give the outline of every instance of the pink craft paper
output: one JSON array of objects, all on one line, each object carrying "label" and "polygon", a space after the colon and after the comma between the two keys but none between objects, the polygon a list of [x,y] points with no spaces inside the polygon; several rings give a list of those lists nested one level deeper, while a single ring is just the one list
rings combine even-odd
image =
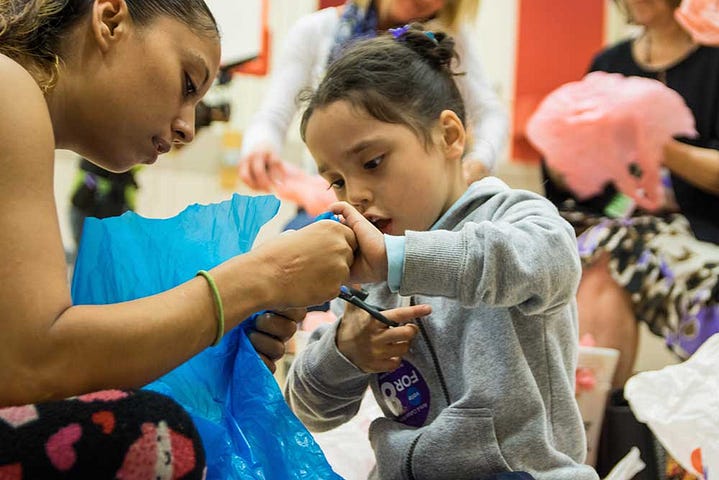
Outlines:
[{"label": "pink craft paper", "polygon": [[338,200],[333,190],[329,188],[328,182],[318,175],[310,175],[294,165],[283,163],[281,171],[276,173],[273,177],[273,187],[276,194],[280,199],[290,201],[304,208],[308,214],[315,216],[327,211],[329,206]]},{"label": "pink craft paper", "polygon": [[719,0],[683,0],[679,8],[675,9],[675,18],[697,43],[709,46],[719,46]]},{"label": "pink craft paper", "polygon": [[[607,183],[613,182],[617,189],[632,198],[640,206],[648,210],[656,210],[662,206],[664,197],[660,174],[664,145],[674,136],[696,136],[693,115],[680,95],[656,80],[593,71],[580,81],[567,83],[549,94],[541,103],[528,122],[526,130],[528,139],[543,155],[548,166],[562,175],[565,183],[580,200],[601,193]],[[632,171],[642,171],[638,178]]]}]

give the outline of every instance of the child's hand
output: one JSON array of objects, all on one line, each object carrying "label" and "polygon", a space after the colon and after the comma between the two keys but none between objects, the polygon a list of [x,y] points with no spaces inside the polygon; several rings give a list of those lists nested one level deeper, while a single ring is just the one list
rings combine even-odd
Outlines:
[{"label": "child's hand", "polygon": [[404,324],[398,327],[390,328],[386,325],[373,318],[366,312],[352,305],[348,304],[337,331],[336,342],[338,350],[358,368],[366,373],[375,373],[392,371],[398,368],[402,358],[408,351],[412,341],[419,330],[415,324],[407,323],[418,317],[427,316],[431,311],[431,307],[427,305],[419,305],[388,310],[381,312],[389,319]]},{"label": "child's hand", "polygon": [[383,234],[366,218],[347,202],[339,202],[330,206],[331,211],[344,217],[344,223],[352,229],[358,242],[358,249],[355,253],[355,258],[350,270],[350,278],[353,283],[372,283],[386,280],[388,267],[386,249]]}]

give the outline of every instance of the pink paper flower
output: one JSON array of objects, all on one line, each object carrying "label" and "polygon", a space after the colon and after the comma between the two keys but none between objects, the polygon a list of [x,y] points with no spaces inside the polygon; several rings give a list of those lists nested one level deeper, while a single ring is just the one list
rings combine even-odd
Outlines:
[{"label": "pink paper flower", "polygon": [[719,0],[683,0],[679,8],[675,9],[675,18],[697,43],[709,46],[719,46]]},{"label": "pink paper flower", "polygon": [[663,146],[675,135],[696,136],[693,115],[678,93],[656,80],[593,71],[580,81],[567,83],[549,94],[541,103],[527,124],[527,137],[544,156],[548,166],[560,173],[566,184],[579,199],[585,199],[602,192],[607,183],[613,182],[618,190],[631,197],[640,206],[648,210],[655,210],[661,207],[664,197],[660,177],[660,167],[663,157]]},{"label": "pink paper flower", "polygon": [[282,168],[284,175],[274,181],[273,186],[275,192],[280,199],[293,202],[305,209],[309,215],[316,216],[328,210],[329,205],[337,201],[336,195],[333,190],[329,188],[328,182],[318,175],[311,175],[306,173],[299,168],[291,164],[285,163]]}]

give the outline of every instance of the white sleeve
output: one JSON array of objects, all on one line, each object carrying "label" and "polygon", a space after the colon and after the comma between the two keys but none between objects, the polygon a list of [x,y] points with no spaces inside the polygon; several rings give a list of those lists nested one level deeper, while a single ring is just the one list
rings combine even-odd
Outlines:
[{"label": "white sleeve", "polygon": [[476,39],[476,35],[468,26],[462,26],[457,36],[457,49],[460,56],[459,71],[467,74],[456,77],[459,88],[463,96],[468,120],[468,127],[471,131],[472,137],[472,149],[465,154],[465,159],[477,159],[482,161],[490,171],[494,171],[499,156],[505,147],[508,140],[508,116],[506,110],[485,75],[479,57],[478,52],[473,43]]},{"label": "white sleeve", "polygon": [[312,86],[312,77],[315,66],[320,59],[321,53],[319,46],[326,33],[323,32],[323,18],[317,14],[326,13],[320,11],[301,17],[293,26],[287,34],[280,56],[272,73],[264,99],[258,112],[253,116],[245,133],[242,149],[242,156],[252,152],[261,144],[270,144],[278,155],[282,152],[288,129],[298,109],[297,96],[304,89]]}]

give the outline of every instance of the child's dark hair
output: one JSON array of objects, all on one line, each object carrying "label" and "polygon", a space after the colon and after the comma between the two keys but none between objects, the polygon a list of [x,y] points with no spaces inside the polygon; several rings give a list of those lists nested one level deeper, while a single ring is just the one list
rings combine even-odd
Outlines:
[{"label": "child's dark hair", "polygon": [[[51,88],[56,79],[60,60],[59,42],[68,29],[91,11],[93,0],[0,0],[0,52],[19,62],[35,74],[44,90]],[[129,13],[135,23],[141,26],[145,26],[158,17],[164,15],[182,22],[197,33],[212,37],[220,37],[215,19],[203,0],[126,0]]]},{"label": "child's dark hair", "polygon": [[429,144],[431,140],[431,131],[443,110],[453,110],[464,124],[465,110],[461,95],[455,83],[452,62],[458,58],[454,48],[454,39],[442,32],[425,32],[420,24],[414,24],[410,27],[400,30],[396,39],[390,34],[356,43],[330,65],[324,78],[317,89],[309,97],[308,105],[302,117],[300,129],[304,140],[308,122],[314,111],[337,101],[345,100],[383,122],[407,125]]}]

